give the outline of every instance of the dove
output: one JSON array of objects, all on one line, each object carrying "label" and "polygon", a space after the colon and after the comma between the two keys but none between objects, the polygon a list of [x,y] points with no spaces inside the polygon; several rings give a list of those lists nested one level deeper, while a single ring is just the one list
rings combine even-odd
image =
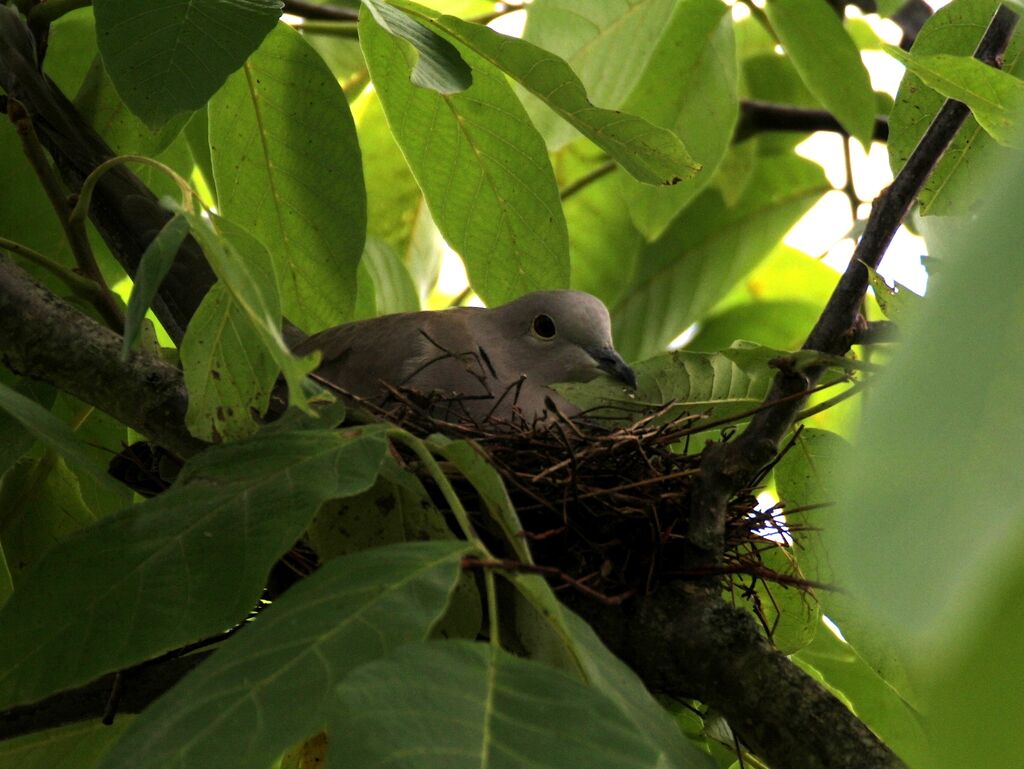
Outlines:
[{"label": "dove", "polygon": [[475,421],[521,419],[531,423],[554,416],[552,407],[565,416],[576,416],[580,411],[550,387],[555,383],[588,381],[603,374],[635,389],[635,374],[613,347],[609,313],[601,300],[580,290],[537,291],[495,308],[458,307],[445,310],[401,313],[349,323],[319,332],[294,347],[295,354],[305,354],[318,349],[322,356],[316,377],[349,394],[383,404],[391,395],[388,385],[436,396],[438,404],[446,404],[447,418]]}]

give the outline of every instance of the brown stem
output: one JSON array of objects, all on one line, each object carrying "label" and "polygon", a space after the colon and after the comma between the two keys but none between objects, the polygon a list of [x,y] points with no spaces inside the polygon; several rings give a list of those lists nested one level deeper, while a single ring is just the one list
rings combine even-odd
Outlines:
[{"label": "brown stem", "polygon": [[[756,134],[771,131],[783,131],[807,133],[818,131],[826,131],[838,133],[844,136],[849,135],[832,114],[826,110],[802,107],[750,99],[740,101],[740,117],[734,136],[734,142],[740,142]],[[882,142],[887,141],[889,132],[887,118],[880,116],[875,119],[873,139]]]}]

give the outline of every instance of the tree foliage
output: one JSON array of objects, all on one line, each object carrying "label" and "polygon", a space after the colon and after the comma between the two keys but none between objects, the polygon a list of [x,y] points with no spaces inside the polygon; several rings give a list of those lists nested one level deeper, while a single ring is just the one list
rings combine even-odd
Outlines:
[{"label": "tree foliage", "polygon": [[[298,767],[326,758],[328,766],[546,767],[939,766],[1016,763],[1020,662],[1020,416],[1024,84],[1015,13],[993,0],[955,0],[914,29],[908,3],[857,3],[904,25],[906,48],[884,47],[908,69],[894,103],[873,90],[861,54],[884,45],[838,2],[783,0],[731,9],[717,0],[535,0],[524,9],[474,0],[382,0],[320,5],[277,0],[47,0],[0,4],[0,170],[0,767]],[[342,424],[346,408],[307,376],[318,362],[288,351],[304,335],[341,322],[479,298],[494,305],[533,290],[571,287],[594,293],[610,307],[617,347],[638,371],[635,394],[601,381],[562,388],[575,403],[703,417],[672,449],[695,455],[686,539],[688,579],[634,596],[609,596],[534,561],[509,480],[474,441],[412,433],[392,423]],[[811,130],[835,130],[849,143],[885,139],[896,181],[848,236],[863,236],[843,280],[781,239],[832,187],[822,168],[794,149]],[[785,537],[760,538],[757,567],[725,559],[724,511],[753,490],[773,490],[790,528]],[[883,284],[874,269],[915,199],[912,220],[936,265],[925,302]],[[139,434],[161,448],[141,464],[147,499],[107,474]],[[467,295],[446,296],[437,284],[446,243],[466,265]],[[323,565],[284,593],[273,590],[279,575],[311,543]],[[521,36],[499,33],[513,13],[526,16]],[[871,345],[898,322],[898,344]],[[666,348],[696,323],[683,349]]]}]

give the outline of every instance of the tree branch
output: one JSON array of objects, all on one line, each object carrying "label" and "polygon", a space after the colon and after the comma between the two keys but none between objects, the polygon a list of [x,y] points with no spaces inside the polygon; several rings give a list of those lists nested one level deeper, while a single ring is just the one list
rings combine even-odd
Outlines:
[{"label": "tree branch", "polygon": [[[818,131],[827,131],[839,133],[845,136],[850,136],[830,112],[822,109],[805,108],[792,105],[746,99],[740,101],[740,117],[734,136],[734,142],[738,143],[756,134],[771,131],[787,131],[807,133]],[[887,141],[889,132],[887,118],[879,116],[875,121],[873,139],[882,142]]]},{"label": "tree branch", "polygon": [[577,600],[575,606],[610,648],[634,669],[652,690],[680,699],[696,698],[720,712],[741,740],[772,767],[796,769],[889,769],[905,765],[840,701],[777,650],[761,635],[750,612],[727,605],[714,589],[705,591],[685,582],[662,586],[655,594],[621,608]]},{"label": "tree branch", "polygon": [[120,676],[121,695],[117,704],[117,713],[139,713],[214,652],[202,651],[190,655],[162,660],[157,664],[147,662],[122,672],[109,674],[81,687],[59,693],[33,704],[16,707],[0,713],[0,741],[81,721],[99,719],[107,713],[110,697],[115,685],[115,677]]},{"label": "tree branch", "polygon": [[6,256],[0,255],[0,351],[4,364],[17,373],[45,381],[102,410],[180,456],[193,454],[205,445],[190,435],[184,425],[187,401],[181,371],[147,354],[135,351],[126,363],[120,360],[122,338],[55,297],[35,282]]},{"label": "tree branch", "polygon": [[358,10],[351,8],[340,7],[335,5],[313,3],[306,0],[284,0],[283,7],[284,13],[312,20],[337,21],[358,21]]}]

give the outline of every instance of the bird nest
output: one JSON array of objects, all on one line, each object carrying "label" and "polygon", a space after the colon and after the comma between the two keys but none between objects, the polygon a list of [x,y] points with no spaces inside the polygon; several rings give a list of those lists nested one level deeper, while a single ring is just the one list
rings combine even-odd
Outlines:
[{"label": "bird nest", "polygon": [[[755,612],[768,624],[760,603],[773,586],[811,588],[794,567],[781,571],[767,564],[790,561],[774,557],[791,538],[794,525],[783,522],[779,508],[761,509],[755,495],[769,468],[765,468],[749,487],[734,495],[728,502],[724,556],[715,568],[694,567],[694,548],[688,537],[690,502],[700,475],[701,452],[690,450],[710,439],[729,440],[738,425],[731,419],[716,420],[707,413],[688,413],[677,403],[647,413],[593,412],[570,419],[560,415],[552,403],[553,419],[531,422],[519,417],[473,421],[457,400],[393,387],[385,406],[366,404],[373,413],[421,437],[436,433],[473,442],[502,477],[522,527],[518,535],[529,541],[534,564],[525,564],[503,550],[499,561],[480,565],[545,574],[556,588],[576,591],[609,604],[651,592],[662,582],[684,579],[719,579],[725,589],[753,601]],[[487,521],[482,514],[476,520],[481,530],[487,531]],[[453,468],[450,478],[457,483],[461,480]],[[472,490],[460,486],[460,496]]]}]

